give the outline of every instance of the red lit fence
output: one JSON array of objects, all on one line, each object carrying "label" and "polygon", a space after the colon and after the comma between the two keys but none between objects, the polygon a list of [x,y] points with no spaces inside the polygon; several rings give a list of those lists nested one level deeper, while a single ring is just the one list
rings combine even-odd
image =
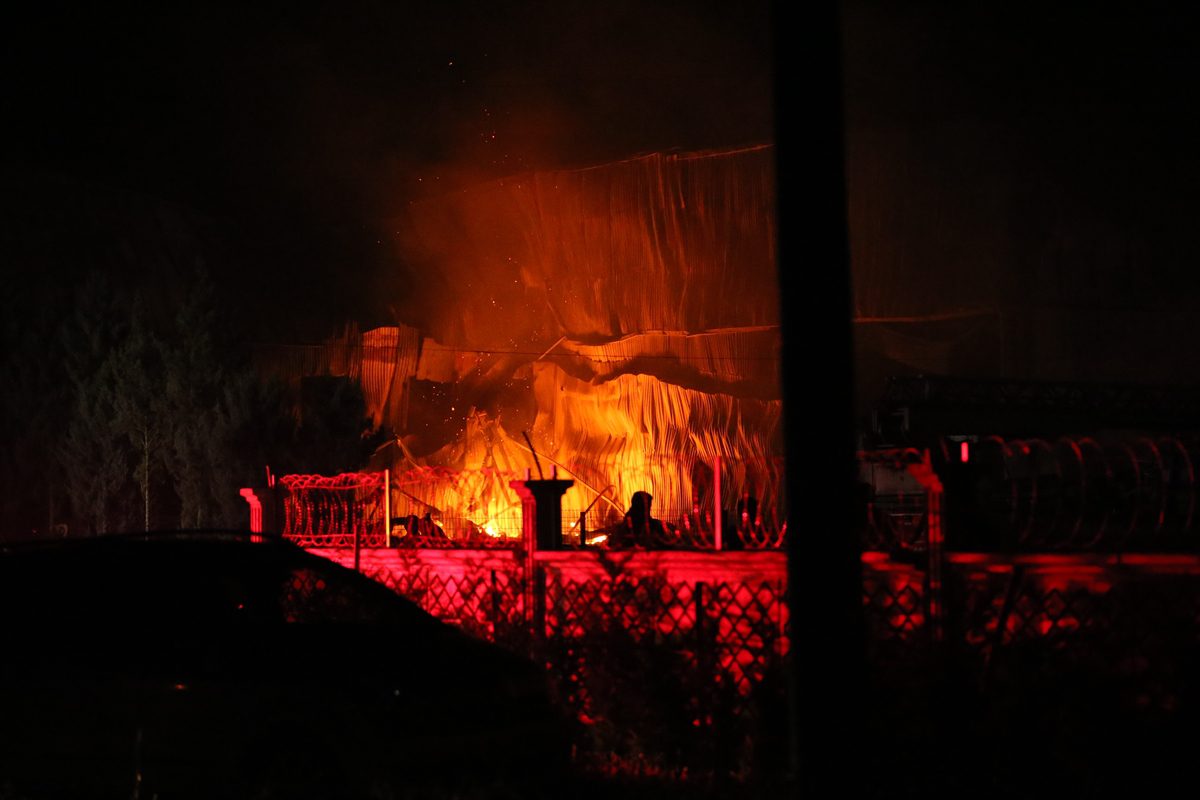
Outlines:
[{"label": "red lit fence", "polygon": [[349,473],[335,476],[303,475],[288,475],[278,478],[283,490],[281,500],[283,515],[282,531],[285,536],[306,547],[380,547],[385,545],[385,505],[383,490],[386,473]]},{"label": "red lit fence", "polygon": [[[563,551],[538,553],[532,575],[525,559],[510,551],[376,549],[361,552],[360,570],[413,601],[438,618],[521,653],[533,655],[547,664],[561,698],[590,732],[595,757],[607,758],[626,749],[630,757],[639,748],[652,755],[656,736],[686,744],[686,755],[665,759],[676,767],[706,768],[737,753],[714,754],[706,750],[719,727],[721,734],[749,726],[764,703],[781,703],[783,663],[789,649],[783,553],[727,553]],[[350,551],[313,549],[317,553],[350,567]]]},{"label": "red lit fence", "polygon": [[585,726],[578,746],[581,759],[609,767],[618,760],[622,774],[642,769],[679,774],[738,772],[771,709],[784,706],[782,668],[789,649],[783,544],[782,464],[724,464],[718,460],[705,485],[703,474],[690,476],[695,501],[688,510],[652,509],[660,523],[641,532],[625,530],[614,499],[594,491],[590,506],[563,514],[563,549],[527,554],[521,545],[521,515],[507,481],[517,477],[494,471],[461,472],[427,467],[400,475],[289,476],[280,480],[283,535],[304,547],[369,575],[448,623],[546,663],[561,700]]},{"label": "red lit fence", "polygon": [[[1191,683],[1191,666],[1200,645],[1200,556],[1171,554],[1116,557],[1076,555],[1048,556],[1006,556],[960,553],[947,555],[944,569],[946,604],[942,621],[950,651],[960,653],[955,663],[983,687],[1005,685],[1017,688],[1029,680],[1030,668],[1045,674],[1066,674],[1112,688],[1121,707],[1140,712],[1171,712]],[[925,571],[878,555],[864,560],[863,604],[868,630],[868,642],[876,658],[895,659],[901,653],[929,653],[933,637]]]},{"label": "red lit fence", "polygon": [[[480,549],[518,546],[522,528],[520,501],[508,483],[526,477],[522,474],[493,470],[453,470],[437,467],[418,467],[402,473],[352,473],[334,476],[292,475],[279,478],[280,529],[284,536],[305,547]],[[646,491],[653,496],[679,497],[684,490],[667,482],[682,480],[692,501],[685,507],[652,505],[651,516],[661,522],[642,532],[625,531],[624,513],[629,498],[614,498],[612,487],[596,490],[592,481],[578,481],[563,510],[563,543],[568,546],[586,546],[613,549],[632,546],[655,549],[706,550],[776,550],[782,547],[787,528],[782,459],[740,461],[720,459],[714,464],[692,463],[684,479],[681,465],[665,462],[647,472]]]},{"label": "red lit fence", "polygon": [[[618,559],[591,552],[538,552],[535,575],[528,576],[524,560],[504,551],[436,550],[378,550],[361,554],[359,570],[417,603],[436,617],[458,625],[486,639],[525,649],[532,640],[576,639],[598,631],[621,629],[633,637],[705,650],[724,679],[748,695],[756,678],[787,652],[784,555],[777,553],[630,553]],[[309,551],[351,567],[352,554],[341,548]]]},{"label": "red lit fence", "polygon": [[[873,665],[885,671],[906,658],[925,670],[950,653],[956,669],[978,684],[1021,688],[1021,670],[1033,663],[1106,675],[1129,707],[1168,708],[1179,700],[1179,677],[1189,668],[1189,648],[1200,644],[1200,553],[1115,551],[1104,543],[1170,542],[1169,530],[1190,531],[1193,475],[1186,447],[1169,456],[1162,441],[1108,450],[1103,469],[1098,455],[1082,457],[1078,473],[1062,465],[1032,478],[1018,470],[1038,445],[995,441],[973,444],[965,467],[999,477],[997,495],[1013,499],[1001,508],[1014,536],[1008,552],[948,549],[942,539],[944,492],[927,453],[907,449],[860,455],[863,607]],[[547,663],[562,699],[586,725],[593,754],[634,754],[652,741],[671,741],[681,748],[662,762],[695,769],[744,752],[742,745],[712,744],[731,731],[745,734],[771,703],[782,703],[778,687],[789,648],[785,563],[776,538],[759,551],[713,552],[715,518],[700,511],[662,519],[694,522],[700,534],[685,544],[665,542],[666,549],[571,548],[537,553],[531,560],[501,536],[478,541],[504,547],[469,547],[472,539],[414,533],[387,549],[369,526],[376,512],[295,512],[301,544],[346,565],[356,562],[344,536],[318,548],[324,520],[348,519],[360,526],[358,568],[447,622]],[[317,488],[371,510],[355,486]],[[1092,446],[1063,439],[1058,450],[1066,463]],[[1093,542],[1091,552],[1050,552],[1050,543]],[[1106,530],[1133,531],[1124,537],[1094,536],[1102,519]],[[596,531],[588,515],[582,525],[589,542]],[[572,513],[564,510],[564,531],[572,531]],[[1130,455],[1125,473],[1115,460]],[[1084,531],[1065,538],[1054,531]]]}]

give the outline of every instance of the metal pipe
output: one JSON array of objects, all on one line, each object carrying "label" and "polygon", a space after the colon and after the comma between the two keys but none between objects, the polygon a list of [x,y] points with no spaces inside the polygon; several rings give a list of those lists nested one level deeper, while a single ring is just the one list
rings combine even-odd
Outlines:
[{"label": "metal pipe", "polygon": [[[580,478],[580,476],[569,468],[549,456],[545,456],[547,460],[561,468],[571,475],[576,482],[597,494],[598,498],[603,496],[606,490],[598,491],[592,486]],[[626,510],[622,508],[614,501],[604,496],[605,501],[619,514],[623,515]],[[526,470],[526,480],[530,479],[528,467]],[[525,447],[514,440],[513,443],[519,446]],[[531,454],[534,451],[530,450]]]}]

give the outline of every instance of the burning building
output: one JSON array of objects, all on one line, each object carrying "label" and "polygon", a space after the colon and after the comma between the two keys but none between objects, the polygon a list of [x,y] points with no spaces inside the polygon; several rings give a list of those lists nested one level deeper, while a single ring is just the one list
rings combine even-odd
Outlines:
[{"label": "burning building", "polygon": [[592,167],[511,176],[412,204],[394,228],[400,258],[416,278],[409,296],[396,298],[397,325],[360,332],[353,329],[324,347],[267,349],[260,354],[265,367],[295,379],[318,374],[344,375],[361,382],[372,423],[395,434],[368,465],[392,474],[393,506],[400,514],[437,516],[451,538],[507,537],[519,533],[519,504],[507,482],[528,470],[555,470],[575,481],[564,501],[564,519],[595,530],[619,520],[635,491],[648,491],[672,535],[693,545],[711,541],[716,505],[750,545],[776,540],[785,528],[782,485],[781,414],[773,147],[759,146],[718,152],[654,154]]}]

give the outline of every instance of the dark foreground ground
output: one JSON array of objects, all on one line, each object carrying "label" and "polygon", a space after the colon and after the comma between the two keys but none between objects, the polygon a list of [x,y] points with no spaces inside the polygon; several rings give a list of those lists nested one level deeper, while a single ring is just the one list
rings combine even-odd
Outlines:
[{"label": "dark foreground ground", "polygon": [[[1173,691],[1151,697],[1141,686],[1062,666],[1054,657],[1033,653],[1019,663],[1010,661],[985,689],[923,664],[893,660],[886,676],[875,672],[857,746],[844,757],[845,780],[835,793],[872,798],[1021,798],[1157,796],[1192,783],[1196,748],[1200,741],[1200,719],[1189,697]],[[464,798],[578,797],[599,800],[768,798],[796,796],[795,787],[784,769],[737,776],[702,774],[621,775],[617,766],[582,769],[533,793],[527,786],[464,780],[470,769],[464,763],[464,774],[449,776],[444,784],[380,787],[354,798]],[[43,800],[3,785],[0,800]],[[326,791],[302,797],[331,796]]]}]

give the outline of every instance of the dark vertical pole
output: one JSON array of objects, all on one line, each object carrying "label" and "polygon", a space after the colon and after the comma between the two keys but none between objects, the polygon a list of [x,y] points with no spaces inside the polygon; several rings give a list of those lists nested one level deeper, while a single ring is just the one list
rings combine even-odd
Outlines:
[{"label": "dark vertical pole", "polygon": [[490,571],[490,583],[489,587],[490,593],[492,624],[492,642],[499,642],[500,637],[501,623],[501,606],[496,571],[494,569]]},{"label": "dark vertical pole", "polygon": [[360,564],[361,526],[358,525],[354,525],[354,567],[355,571],[360,571]]},{"label": "dark vertical pole", "polygon": [[[808,797],[826,796],[832,787],[847,785],[846,765],[853,762],[855,730],[861,730],[865,656],[861,610],[861,555],[851,520],[854,446],[850,274],[847,225],[841,85],[840,6],[832,1],[808,5],[796,24],[783,18],[784,6],[775,6],[776,99],[779,251],[784,413],[787,495],[791,518],[787,538],[790,617],[794,669],[790,680],[792,721],[791,754],[801,792]],[[818,501],[820,513],[801,514],[801,509]]]},{"label": "dark vertical pole", "polygon": [[703,687],[702,696],[697,698],[698,712],[703,716],[704,710],[713,709],[714,683],[717,678],[716,659],[712,658],[712,648],[708,638],[708,632],[704,582],[695,582],[693,601],[694,601],[696,662],[695,667],[699,676],[697,687]]},{"label": "dark vertical pole", "polygon": [[[535,559],[530,577],[533,582],[534,590],[533,599],[534,603],[532,615],[535,647],[541,648],[546,636],[546,617],[548,584],[547,571],[542,564]],[[540,648],[537,655],[542,656]]]},{"label": "dark vertical pole", "polygon": [[537,650],[537,631],[535,619],[535,601],[537,589],[535,583],[537,540],[537,520],[536,497],[528,488],[528,484],[532,482],[527,468],[525,481],[510,481],[510,487],[517,491],[522,503],[522,535],[523,557],[522,572],[523,576],[522,589],[524,627],[529,636],[530,656],[536,660],[539,654]]}]

